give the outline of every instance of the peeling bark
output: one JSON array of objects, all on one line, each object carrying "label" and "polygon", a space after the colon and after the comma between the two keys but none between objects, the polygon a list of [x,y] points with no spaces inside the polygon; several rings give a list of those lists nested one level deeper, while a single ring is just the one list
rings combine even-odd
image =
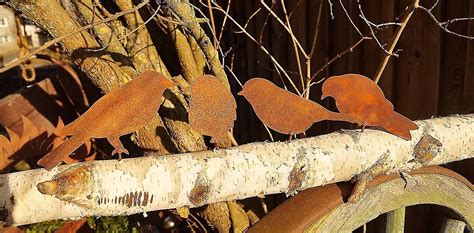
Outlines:
[{"label": "peeling bark", "polygon": [[[0,220],[6,225],[21,225],[61,218],[76,218],[89,215],[125,215],[162,209],[178,208],[184,206],[194,207],[211,203],[245,198],[262,194],[284,193],[295,192],[312,187],[348,180],[383,161],[382,166],[386,173],[412,170],[425,165],[437,165],[474,157],[474,114],[416,121],[420,129],[412,132],[413,139],[409,142],[382,131],[366,129],[363,133],[352,131],[340,132],[288,142],[254,143],[227,149],[158,157],[152,156],[131,159],[98,161],[70,166],[61,166],[49,172],[39,169],[3,175],[0,176]],[[431,156],[421,156],[421,151],[429,152]],[[419,149],[421,140],[425,145],[423,150]],[[429,159],[422,162],[415,158],[420,157]],[[44,194],[38,192],[37,185]],[[423,139],[429,136],[431,140]]]}]

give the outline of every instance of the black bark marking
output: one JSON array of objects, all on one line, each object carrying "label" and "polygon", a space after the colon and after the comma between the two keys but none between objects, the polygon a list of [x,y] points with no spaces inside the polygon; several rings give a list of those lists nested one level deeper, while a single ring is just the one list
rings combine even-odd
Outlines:
[{"label": "black bark marking", "polygon": [[144,197],[142,202],[142,206],[146,206],[148,203],[149,193],[148,192],[144,192]]},{"label": "black bark marking", "polygon": [[127,207],[131,207],[132,205],[132,197],[133,193],[127,193],[126,196],[126,203]]},{"label": "black bark marking", "polygon": [[11,195],[10,197],[11,205],[14,206],[16,205],[16,200],[14,196],[15,195]]},{"label": "black bark marking", "polygon": [[133,192],[135,193],[132,193],[133,198],[132,201],[132,205],[135,206],[136,206],[137,202],[138,194],[138,192]]},{"label": "black bark marking", "polygon": [[3,206],[1,207],[0,208],[0,222],[6,223],[8,222],[9,214],[8,210]]},{"label": "black bark marking", "polygon": [[138,195],[137,204],[139,207],[141,205],[142,191],[140,191]]}]

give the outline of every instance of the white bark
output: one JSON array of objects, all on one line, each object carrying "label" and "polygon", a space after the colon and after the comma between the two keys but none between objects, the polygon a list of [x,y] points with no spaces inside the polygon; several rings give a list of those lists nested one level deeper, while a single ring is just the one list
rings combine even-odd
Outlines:
[{"label": "white bark", "polygon": [[[56,219],[76,218],[88,215],[127,215],[135,213],[186,206],[193,207],[215,202],[283,192],[292,193],[311,187],[348,180],[376,164],[382,164],[387,173],[410,170],[425,165],[444,164],[453,161],[474,157],[474,114],[416,121],[420,129],[412,132],[413,137],[412,141],[405,141],[385,132],[367,129],[362,133],[352,131],[335,133],[287,142],[269,142],[254,143],[227,149],[158,157],[150,156],[132,159],[100,161],[56,168],[49,172],[43,169],[0,175],[0,220],[5,225],[21,225]],[[56,191],[56,195],[44,195],[38,191],[36,184],[53,179],[57,180],[43,185],[43,193]],[[416,150],[419,160],[413,158]]]}]

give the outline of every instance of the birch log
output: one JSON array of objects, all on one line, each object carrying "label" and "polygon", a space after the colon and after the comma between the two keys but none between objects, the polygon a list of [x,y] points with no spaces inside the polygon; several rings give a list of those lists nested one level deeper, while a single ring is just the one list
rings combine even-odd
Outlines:
[{"label": "birch log", "polygon": [[416,121],[420,129],[412,132],[413,137],[412,141],[405,141],[385,132],[377,130],[366,130],[362,133],[354,131],[338,132],[320,136],[286,142],[267,142],[253,143],[224,150],[218,150],[157,157],[151,156],[131,159],[100,161],[58,167],[49,172],[43,169],[0,175],[0,220],[4,226],[27,224],[56,219],[68,219],[94,215],[96,216],[125,215],[162,209],[178,208],[184,206],[195,207],[210,203],[276,193],[292,194],[304,189],[341,181],[346,181],[377,164],[382,166],[387,173],[410,170],[426,165],[438,165],[474,157],[474,114]]}]

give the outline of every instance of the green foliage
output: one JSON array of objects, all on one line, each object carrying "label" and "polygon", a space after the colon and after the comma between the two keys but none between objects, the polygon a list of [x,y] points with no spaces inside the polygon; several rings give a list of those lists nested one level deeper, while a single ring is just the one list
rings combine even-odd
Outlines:
[{"label": "green foliage", "polygon": [[41,232],[48,233],[52,233],[57,230],[61,227],[64,221],[62,220],[54,220],[52,221],[42,222],[34,224],[29,225],[26,229],[22,229],[27,233],[32,233]]},{"label": "green foliage", "polygon": [[93,217],[89,217],[87,221],[89,226],[97,232],[139,232],[139,231],[136,227],[132,226],[131,225],[127,216],[119,216],[115,217],[103,217],[97,218]]}]

